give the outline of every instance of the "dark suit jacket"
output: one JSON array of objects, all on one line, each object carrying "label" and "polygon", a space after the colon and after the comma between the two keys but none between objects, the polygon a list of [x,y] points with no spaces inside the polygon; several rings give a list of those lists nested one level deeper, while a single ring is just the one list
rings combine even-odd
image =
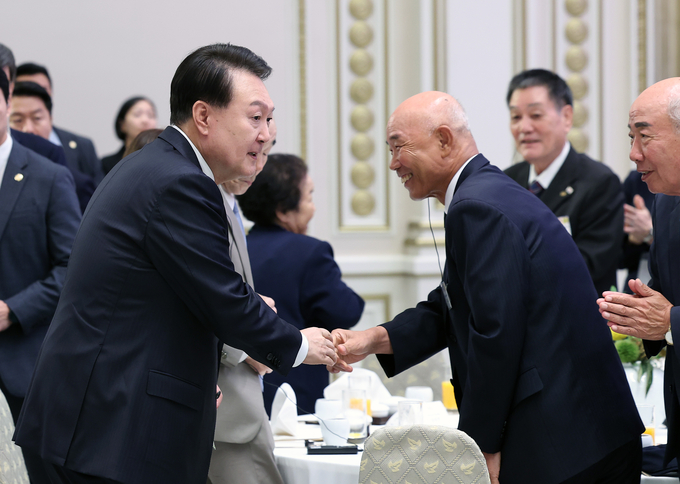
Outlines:
[{"label": "dark suit jacket", "polygon": [[[577,152],[571,148],[565,161],[548,188],[542,194],[540,198],[556,216],[569,216],[572,236],[587,265],[598,294],[617,286],[616,272],[621,255],[621,239],[623,235],[623,196],[620,180],[607,166]],[[524,188],[528,188],[529,163],[521,162],[504,171]],[[567,190],[568,186],[574,190]]]},{"label": "dark suit jacket", "polygon": [[84,211],[95,189],[95,184],[91,177],[86,175],[75,169],[69,168],[66,159],[64,149],[41,137],[29,133],[25,133],[11,129],[11,135],[14,140],[33,151],[45,157],[58,164],[68,167],[74,179],[76,192],[82,213]]},{"label": "dark suit jacket", "polygon": [[40,347],[57,304],[64,280],[72,244],[79,224],[81,215],[77,203],[73,179],[67,169],[14,142],[0,188],[0,300],[4,300],[19,321],[0,333],[0,377],[12,395],[23,398],[26,393]]},{"label": "dark suit jacket", "polygon": [[643,428],[608,328],[599,314],[594,290],[575,244],[553,214],[537,199],[478,154],[462,172],[445,221],[447,290],[452,306],[448,311],[441,286],[431,292],[427,300],[385,324],[395,354],[378,356],[388,376],[395,375],[448,347],[453,371],[453,382],[460,412],[459,428],[469,434],[486,453],[501,452],[501,484],[558,483],[578,473],[629,441],[640,438]]},{"label": "dark suit jacket", "polygon": [[15,435],[17,443],[41,455],[45,460],[79,472],[127,483],[165,483],[206,484],[216,415],[215,396],[218,362],[218,337],[227,344],[243,349],[252,357],[286,374],[292,367],[302,342],[299,330],[281,320],[243,281],[229,259],[226,215],[218,186],[202,172],[190,143],[175,129],[169,126],[158,139],[116,165],[92,196],[74,244],[68,272],[56,313],[42,348]]},{"label": "dark suit jacket", "polygon": [[[359,321],[364,307],[364,301],[342,281],[340,269],[334,260],[331,246],[326,242],[304,235],[292,233],[278,226],[263,226],[255,224],[247,237],[248,249],[253,275],[259,293],[275,299],[279,316],[302,330],[307,327],[324,327],[331,331],[337,328],[349,329]],[[313,413],[316,399],[323,398],[323,390],[329,383],[328,371],[323,367],[301,366],[294,369],[285,377],[272,374],[266,375],[264,393],[266,409],[269,414],[276,389],[282,382],[288,382],[295,391],[300,414]]]},{"label": "dark suit jacket", "polygon": [[[645,243],[639,244],[633,244],[628,241],[628,235],[624,233],[623,238],[623,255],[619,267],[627,269],[628,273],[626,280],[626,284],[623,290],[629,290],[627,284],[627,280],[637,278],[637,274],[641,258],[649,252],[649,245]],[[645,202],[646,208],[651,211],[655,195],[649,191],[646,183],[641,180],[641,174],[634,169],[623,182],[624,202],[634,207],[633,197],[638,194],[642,196]]]},{"label": "dark suit jacket", "polygon": [[[674,345],[680,344],[680,256],[677,251],[680,246],[680,197],[657,195],[651,210],[654,230],[654,240],[650,248],[650,270],[651,280],[648,285],[653,289],[662,293],[667,300],[675,306],[671,309],[671,328]],[[666,357],[664,376],[664,394],[668,433],[665,464],[674,457],[680,458],[680,356],[673,346],[668,346]],[[645,349],[648,356],[655,356],[666,344],[666,340],[659,341],[645,341]]]},{"label": "dark suit jacket", "polygon": [[96,153],[93,142],[90,139],[56,127],[53,127],[62,144],[66,157],[68,166],[92,178],[96,186],[100,183],[103,177],[103,173],[100,161]]}]

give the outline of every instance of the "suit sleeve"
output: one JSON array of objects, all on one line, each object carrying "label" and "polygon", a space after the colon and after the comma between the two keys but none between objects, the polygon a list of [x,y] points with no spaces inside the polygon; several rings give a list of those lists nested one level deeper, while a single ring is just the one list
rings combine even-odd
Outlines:
[{"label": "suit sleeve", "polygon": [[593,185],[589,195],[584,201],[578,221],[578,229],[574,231],[574,240],[585,261],[593,280],[599,281],[617,268],[621,257],[621,242],[623,234],[623,211],[624,197],[620,182],[617,176],[611,172],[599,182]]},{"label": "suit sleeve", "polygon": [[285,375],[293,365],[301,344],[301,335],[298,329],[282,320],[260,299],[235,270],[228,256],[227,221],[216,184],[202,174],[184,176],[174,180],[159,196],[154,213],[149,221],[145,238],[145,250],[159,272],[200,321],[224,343],[243,350],[252,357]]},{"label": "suit sleeve", "polygon": [[51,268],[44,278],[36,281],[5,301],[17,318],[24,333],[29,333],[35,325],[51,319],[55,311],[64,281],[67,266],[73,243],[81,218],[81,213],[76,196],[73,178],[66,168],[59,167],[55,172],[49,191],[49,198],[45,218],[47,239],[46,244]]},{"label": "suit sleeve", "polygon": [[362,298],[358,295],[342,281],[340,269],[334,259],[331,246],[326,242],[320,242],[309,256],[302,278],[300,292],[300,310],[307,327],[323,327],[331,331],[337,328],[347,329],[353,326],[359,321],[365,304]]},{"label": "suit sleeve", "polygon": [[[657,261],[657,244],[653,243],[650,247],[649,268],[651,279],[647,285],[652,289],[663,294],[663,287],[661,286]],[[644,340],[643,342],[646,355],[650,358],[657,355],[665,347],[667,343],[665,339],[656,341]],[[671,329],[674,343],[680,340],[680,307],[674,306],[671,310]],[[654,227],[660,227],[657,224],[657,204],[655,199],[651,208],[652,222]]]}]

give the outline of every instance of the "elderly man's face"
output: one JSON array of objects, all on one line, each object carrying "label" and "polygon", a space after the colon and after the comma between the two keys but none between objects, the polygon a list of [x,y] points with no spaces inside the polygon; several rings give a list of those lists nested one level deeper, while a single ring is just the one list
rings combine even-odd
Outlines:
[{"label": "elderly man's face", "polygon": [[443,176],[441,163],[436,162],[440,159],[438,148],[438,141],[435,134],[430,134],[428,129],[417,122],[410,122],[402,115],[395,114],[388,123],[386,135],[391,155],[390,169],[396,172],[405,188],[409,191],[410,199],[419,200],[432,196],[438,193],[446,193],[447,176]]},{"label": "elderly man's face", "polygon": [[258,156],[258,161],[256,167],[256,171],[254,175],[247,177],[231,180],[223,184],[223,185],[227,192],[236,195],[242,195],[247,191],[255,180],[256,176],[261,173],[267,161],[268,156],[276,141],[276,128],[275,121],[272,119],[269,126],[269,130],[271,139],[264,144],[261,152]]},{"label": "elderly man's face", "polygon": [[256,175],[259,159],[265,143],[270,140],[269,124],[274,107],[264,83],[257,75],[241,70],[235,70],[232,74],[233,95],[230,104],[225,108],[211,107],[209,118],[210,127],[208,135],[199,149],[214,173],[216,183],[220,184],[238,178],[251,177]]},{"label": "elderly man's face", "polygon": [[572,124],[572,106],[566,105],[559,110],[549,95],[548,89],[543,86],[534,86],[523,89],[518,89],[513,92],[509,102],[510,116],[511,120],[510,125],[511,131],[516,143],[516,149],[528,163],[533,164],[540,170],[544,169],[558,157],[566,142],[567,136]]},{"label": "elderly man's face", "polygon": [[654,193],[662,193],[675,196],[680,195],[680,135],[674,127],[668,114],[668,109],[665,96],[654,95],[653,91],[649,93],[644,93],[633,103],[629,115],[629,136],[631,140],[630,159],[636,163],[638,172],[642,173],[642,180],[647,183],[649,190]]}]

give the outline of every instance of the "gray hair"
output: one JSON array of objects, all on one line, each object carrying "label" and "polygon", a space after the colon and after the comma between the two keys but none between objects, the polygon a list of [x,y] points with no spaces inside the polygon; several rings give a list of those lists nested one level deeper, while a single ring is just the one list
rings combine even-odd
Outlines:
[{"label": "gray hair", "polygon": [[668,109],[668,114],[673,125],[675,130],[676,134],[680,134],[680,85],[676,85],[670,90],[669,94]]}]

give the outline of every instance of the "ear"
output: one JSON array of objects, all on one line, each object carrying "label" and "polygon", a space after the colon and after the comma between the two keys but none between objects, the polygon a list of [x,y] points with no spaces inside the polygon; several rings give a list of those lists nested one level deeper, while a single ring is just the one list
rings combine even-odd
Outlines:
[{"label": "ear", "polygon": [[434,134],[438,142],[440,151],[441,151],[443,156],[445,157],[449,155],[453,149],[454,144],[455,140],[454,134],[450,127],[446,125],[442,125],[435,129]]},{"label": "ear", "polygon": [[571,105],[565,105],[562,109],[560,114],[564,117],[566,129],[567,132],[571,129],[573,121],[573,106]]},{"label": "ear", "polygon": [[199,100],[194,103],[192,110],[192,117],[195,125],[199,133],[204,136],[208,135],[209,131],[209,118],[212,112],[211,106],[203,101]]}]

